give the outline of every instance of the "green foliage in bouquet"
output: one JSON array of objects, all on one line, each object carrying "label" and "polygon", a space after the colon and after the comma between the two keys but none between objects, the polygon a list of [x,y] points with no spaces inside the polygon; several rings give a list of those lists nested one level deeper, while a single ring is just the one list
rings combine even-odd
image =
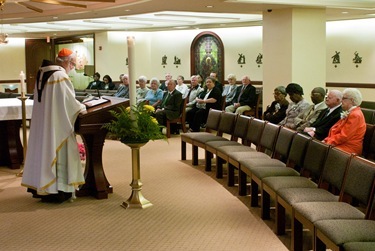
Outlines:
[{"label": "green foliage in bouquet", "polygon": [[136,143],[147,142],[150,140],[166,139],[166,137],[161,130],[163,126],[160,126],[157,121],[152,115],[155,110],[153,106],[147,105],[138,105],[140,106],[126,107],[128,108],[120,107],[118,111],[111,110],[110,112],[114,118],[111,122],[104,124],[103,127],[107,129],[112,136],[114,136],[122,142],[125,143]]}]

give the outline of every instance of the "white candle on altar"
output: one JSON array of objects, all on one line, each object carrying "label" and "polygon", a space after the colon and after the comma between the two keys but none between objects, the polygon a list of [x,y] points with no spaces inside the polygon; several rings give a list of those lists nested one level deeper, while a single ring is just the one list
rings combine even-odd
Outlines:
[{"label": "white candle on altar", "polygon": [[130,105],[131,107],[135,105],[136,105],[136,86],[135,67],[135,38],[133,37],[128,36],[127,39],[128,55],[128,59],[129,79],[129,97]]},{"label": "white candle on altar", "polygon": [[25,83],[25,75],[23,71],[21,71],[20,74],[20,85],[21,93],[25,93],[26,88]]}]

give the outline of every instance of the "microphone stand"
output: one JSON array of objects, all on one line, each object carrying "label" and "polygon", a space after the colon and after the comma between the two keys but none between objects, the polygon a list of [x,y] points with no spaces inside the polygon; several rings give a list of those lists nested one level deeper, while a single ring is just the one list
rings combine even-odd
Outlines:
[{"label": "microphone stand", "polygon": [[15,175],[18,177],[22,177],[23,173],[23,170],[25,162],[27,149],[27,137],[26,118],[26,105],[25,103],[28,98],[29,97],[26,97],[24,92],[21,92],[21,96],[17,98],[22,101],[22,124],[23,142],[23,159],[22,168],[20,172]]},{"label": "microphone stand", "polygon": [[101,98],[101,94],[99,90],[99,87],[97,90],[98,98],[100,99]]}]

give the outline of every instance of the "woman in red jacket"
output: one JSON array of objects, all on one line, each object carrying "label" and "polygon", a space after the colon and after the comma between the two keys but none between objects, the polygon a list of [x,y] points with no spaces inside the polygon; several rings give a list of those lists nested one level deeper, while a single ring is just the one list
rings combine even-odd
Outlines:
[{"label": "woman in red jacket", "polygon": [[328,144],[332,145],[345,151],[351,153],[362,154],[362,148],[363,140],[366,129],[366,123],[362,112],[359,106],[362,101],[362,96],[359,90],[354,88],[346,88],[343,93],[342,104],[342,108],[341,119],[333,125],[329,132],[328,136],[322,141]]}]

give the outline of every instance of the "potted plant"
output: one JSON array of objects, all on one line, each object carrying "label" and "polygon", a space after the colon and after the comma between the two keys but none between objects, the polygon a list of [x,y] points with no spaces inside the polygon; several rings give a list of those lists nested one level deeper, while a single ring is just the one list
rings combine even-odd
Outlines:
[{"label": "potted plant", "polygon": [[154,107],[149,105],[142,105],[124,108],[122,107],[117,111],[112,110],[110,111],[114,118],[112,121],[103,125],[109,132],[123,143],[130,147],[132,152],[132,181],[130,185],[132,188],[132,193],[128,200],[121,205],[125,208],[145,208],[152,205],[149,201],[144,198],[141,192],[142,188],[142,183],[140,179],[140,148],[150,140],[167,139],[165,135],[161,132],[162,127],[152,115],[154,111]]},{"label": "potted plant", "polygon": [[103,127],[107,129],[111,135],[118,139],[123,143],[127,144],[140,143],[147,143],[149,140],[166,139],[166,137],[161,130],[163,126],[159,125],[156,119],[151,115],[155,110],[153,106],[149,105],[145,105],[141,104],[141,105],[126,108],[120,107],[118,111],[112,110],[110,112],[114,118],[111,122],[104,124]]}]

